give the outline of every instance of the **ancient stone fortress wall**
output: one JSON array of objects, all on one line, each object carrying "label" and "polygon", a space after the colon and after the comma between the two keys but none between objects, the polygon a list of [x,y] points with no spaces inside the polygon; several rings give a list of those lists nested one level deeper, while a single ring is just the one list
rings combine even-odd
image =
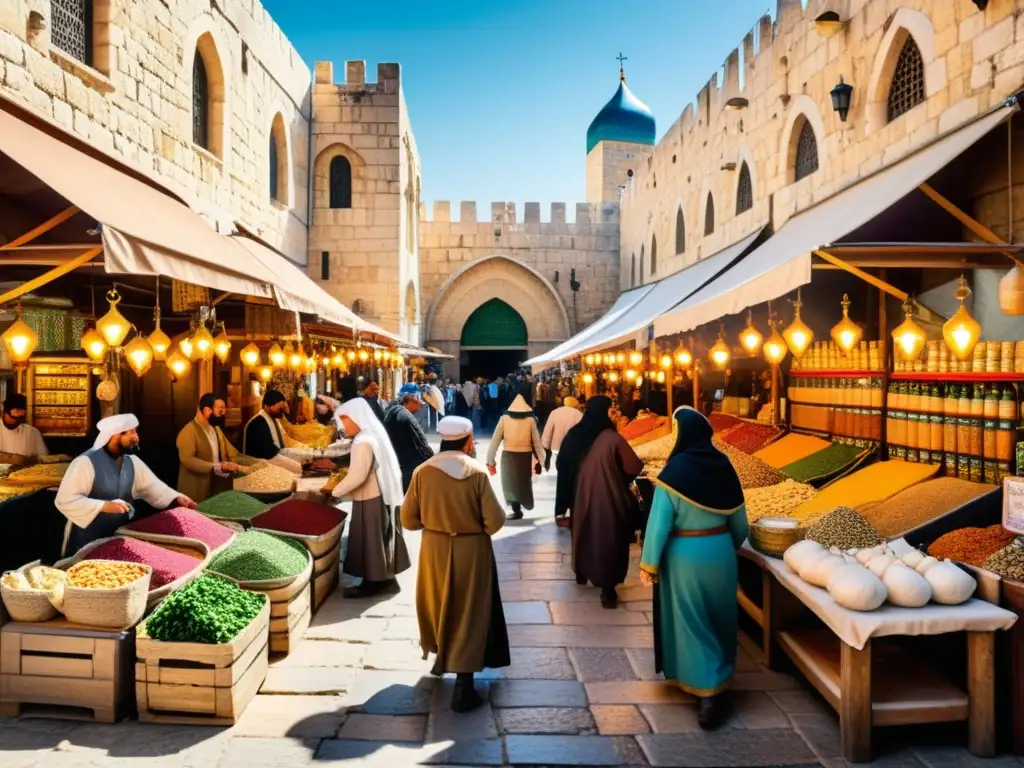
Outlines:
[{"label": "ancient stone fortress wall", "polygon": [[[716,74],[664,135],[649,159],[638,168],[622,200],[622,286],[666,275],[720,250],[771,219],[777,230],[791,215],[901,157],[995,105],[1024,85],[1024,19],[1015,0],[990,0],[983,12],[970,0],[810,0],[805,12],[799,0],[779,0],[775,23],[764,16],[726,60],[721,83]],[[917,105],[890,121],[888,99],[897,64],[908,37],[914,38],[923,66],[923,97]],[[809,123],[819,168],[797,182],[795,173],[799,141]],[[850,112],[844,123],[833,109],[829,93],[841,77],[854,88]],[[751,180],[752,206],[739,214],[737,203],[744,163]],[[813,23],[826,11],[835,11],[844,23],[831,37]],[[745,109],[727,109],[732,99],[746,99]],[[676,241],[680,211],[685,236]]]},{"label": "ancient stone fortress wall", "polygon": [[[375,82],[367,82],[365,61],[346,61],[344,82],[335,82],[332,62],[316,62],[313,89],[313,210],[309,236],[309,272],[323,287],[366,319],[411,337],[416,331],[416,298],[419,291],[415,213],[420,184],[420,161],[401,89],[400,65],[396,63],[379,63]],[[350,201],[332,200],[331,169],[336,158],[344,158],[351,170]]]},{"label": "ancient stone fortress wall", "polygon": [[[619,205],[577,203],[574,222],[567,221],[565,203],[551,203],[549,220],[542,221],[539,203],[525,203],[523,220],[518,220],[514,203],[491,203],[490,215],[479,216],[476,202],[461,202],[458,219],[453,218],[449,201],[436,201],[429,217],[426,205],[421,206],[419,249],[424,342],[457,356],[462,329],[472,312],[489,299],[498,298],[512,306],[523,318],[528,329],[530,356],[546,351],[599,318],[611,306],[619,292]],[[580,288],[574,292],[570,283],[573,268]]]},{"label": "ancient stone fortress wall", "polygon": [[[0,93],[158,180],[228,233],[238,221],[298,262],[305,263],[308,191],[310,71],[259,2],[212,3],[206,0],[92,0],[91,50],[85,54],[86,63],[61,48],[65,28],[54,18],[50,0],[0,0]],[[209,141],[206,149],[193,142],[193,63],[198,50],[208,78]],[[270,141],[277,143],[278,199],[270,198]]]}]

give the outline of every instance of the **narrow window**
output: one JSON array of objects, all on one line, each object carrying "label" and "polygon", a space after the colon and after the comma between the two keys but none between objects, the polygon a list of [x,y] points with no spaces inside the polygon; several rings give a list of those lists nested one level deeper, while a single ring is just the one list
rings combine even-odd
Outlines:
[{"label": "narrow window", "polygon": [[715,210],[713,196],[709,193],[706,204],[704,227],[704,235],[707,236],[713,234],[715,227]]},{"label": "narrow window", "polygon": [[347,209],[352,207],[352,171],[350,162],[346,157],[339,155],[331,160],[329,171],[330,209]]},{"label": "narrow window", "polygon": [[675,244],[675,250],[677,255],[685,253],[685,245],[686,239],[684,218],[681,204],[677,211],[676,221]]},{"label": "narrow window", "polygon": [[656,235],[652,235],[652,244],[650,260],[650,269],[652,278],[657,272],[657,244]]},{"label": "narrow window", "polygon": [[753,195],[751,174],[748,166],[745,161],[741,167],[739,175],[737,191],[736,210],[737,215],[745,212],[751,209],[753,205]]},{"label": "narrow window", "polygon": [[196,50],[193,62],[193,84],[192,97],[193,119],[193,143],[205,149],[209,149],[209,86],[206,68],[200,52]]},{"label": "narrow window", "polygon": [[912,36],[908,36],[899,55],[893,75],[887,102],[888,120],[892,121],[924,101],[925,97],[924,66],[920,50]]},{"label": "narrow window", "polygon": [[804,120],[797,144],[795,163],[795,180],[799,181],[817,171],[819,167],[817,140],[813,129],[809,121]]},{"label": "narrow window", "polygon": [[243,75],[248,75],[248,58],[249,48],[246,42],[242,40],[241,47],[241,70]]},{"label": "narrow window", "polygon": [[271,199],[279,201],[281,200],[279,185],[278,170],[278,151],[276,138],[272,130],[270,135],[269,142],[268,162],[269,168],[269,192]]},{"label": "narrow window", "polygon": [[324,250],[321,254],[321,280],[328,281],[330,274],[330,253]]},{"label": "narrow window", "polygon": [[643,286],[644,282],[644,273],[645,251],[644,246],[642,246],[640,255],[639,264],[639,271],[638,275],[639,281],[639,285]]},{"label": "narrow window", "polygon": [[631,256],[630,288],[637,286],[636,285],[636,257],[634,252]]},{"label": "narrow window", "polygon": [[93,62],[92,49],[92,0],[51,0],[51,41],[60,50],[87,65],[92,66]]}]

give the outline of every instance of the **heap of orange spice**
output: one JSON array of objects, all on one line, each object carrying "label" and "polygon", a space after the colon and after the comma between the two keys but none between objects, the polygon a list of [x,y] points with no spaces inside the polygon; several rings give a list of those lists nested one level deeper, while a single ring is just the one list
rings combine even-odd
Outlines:
[{"label": "heap of orange spice", "polygon": [[983,567],[989,556],[1007,546],[1016,538],[1016,534],[1007,531],[1000,525],[993,525],[985,528],[968,527],[952,531],[936,539],[928,548],[928,554],[940,559],[947,559],[972,565]]}]

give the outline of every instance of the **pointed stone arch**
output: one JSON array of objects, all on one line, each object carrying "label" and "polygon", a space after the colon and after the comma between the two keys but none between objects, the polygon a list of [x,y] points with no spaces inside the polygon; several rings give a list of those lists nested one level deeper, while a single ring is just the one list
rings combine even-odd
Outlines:
[{"label": "pointed stone arch", "polygon": [[781,134],[781,142],[778,161],[782,164],[778,172],[791,184],[797,180],[795,174],[797,151],[805,126],[809,126],[813,133],[816,144],[818,169],[824,168],[827,160],[825,148],[825,126],[818,105],[808,95],[801,95],[794,100]]},{"label": "pointed stone arch", "polygon": [[404,292],[403,303],[403,334],[408,341],[413,344],[419,344],[420,317],[419,304],[416,287],[412,279],[407,284]]},{"label": "pointed stone arch", "polygon": [[937,64],[935,33],[931,20],[923,12],[908,8],[900,8],[890,17],[886,31],[881,40],[869,76],[866,94],[866,131],[879,131],[889,123],[888,100],[897,64],[908,38],[912,37],[919,52],[924,69],[924,101],[947,87],[947,73],[944,61]]},{"label": "pointed stone arch", "polygon": [[[198,61],[205,75],[205,88],[206,130],[205,145],[200,142],[199,147],[215,156],[223,162],[227,161],[230,147],[230,78],[231,68],[230,47],[211,15],[203,14],[193,22],[185,39],[182,62],[187,89],[191,99],[196,89],[195,75]],[[194,107],[190,107],[186,112],[189,123],[185,136],[194,136],[193,124],[196,117]]]},{"label": "pointed stone arch", "polygon": [[268,191],[272,200],[286,207],[291,207],[293,190],[291,175],[291,141],[281,110],[275,112],[271,121],[268,145],[271,151],[267,161],[267,170],[270,177],[268,185]]}]

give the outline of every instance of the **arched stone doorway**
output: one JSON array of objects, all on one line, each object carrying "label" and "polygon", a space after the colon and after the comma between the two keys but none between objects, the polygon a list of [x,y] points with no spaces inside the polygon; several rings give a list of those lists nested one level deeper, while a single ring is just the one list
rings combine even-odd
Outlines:
[{"label": "arched stone doorway", "polygon": [[[572,332],[568,314],[560,296],[552,284],[535,270],[505,256],[489,256],[465,266],[448,279],[434,298],[427,316],[424,337],[425,344],[453,355],[454,359],[445,365],[446,374],[463,380],[469,374],[486,375],[479,368],[496,368],[490,375],[505,375],[519,363],[552,348],[570,337]],[[509,354],[487,356],[487,350]]]}]

